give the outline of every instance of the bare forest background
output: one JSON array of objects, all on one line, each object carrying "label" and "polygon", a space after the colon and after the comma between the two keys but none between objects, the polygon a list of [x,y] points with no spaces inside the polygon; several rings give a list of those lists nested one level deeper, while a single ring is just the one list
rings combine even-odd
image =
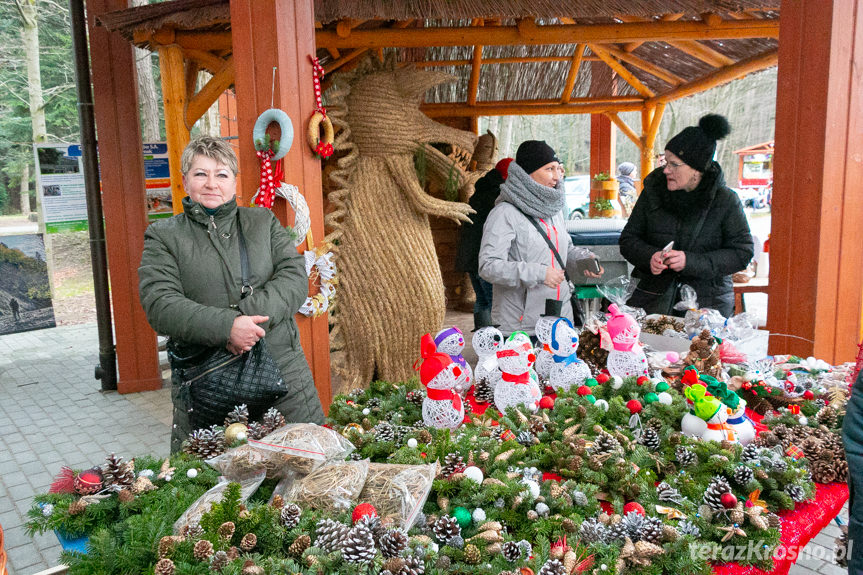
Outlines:
[{"label": "bare forest background", "polygon": [[[0,3],[0,214],[29,214],[36,205],[32,144],[36,142],[72,143],[79,140],[78,118],[68,4],[63,0],[7,0]],[[684,127],[696,124],[700,116],[712,112],[727,116],[733,128],[732,134],[718,145],[717,158],[730,178],[729,184],[735,185],[737,160],[732,150],[773,139],[774,133],[776,89],[776,72],[774,68],[667,105],[654,152],[659,153],[667,140]],[[513,156],[519,142],[528,139],[545,139],[559,152],[569,174],[587,173],[589,169],[590,141],[590,118],[586,115],[563,116],[512,116],[483,118],[480,124],[481,132],[489,129],[499,137],[499,157]],[[149,142],[164,140],[158,55],[136,49],[143,140]],[[634,144],[618,132],[616,142],[617,162],[630,161],[638,165],[639,153]],[[193,132],[218,133],[218,113],[213,109],[198,124]],[[620,115],[636,132],[640,132],[640,113],[634,112]],[[201,85],[207,81],[208,75],[203,71],[198,79]],[[149,0],[132,0],[135,5],[146,4]]]}]

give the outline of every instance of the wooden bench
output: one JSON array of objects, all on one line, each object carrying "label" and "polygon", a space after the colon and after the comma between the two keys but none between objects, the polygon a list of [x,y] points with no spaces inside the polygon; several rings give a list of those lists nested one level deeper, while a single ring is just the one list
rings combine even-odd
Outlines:
[{"label": "wooden bench", "polygon": [[743,295],[746,293],[767,293],[769,285],[768,278],[752,278],[749,282],[741,283],[733,283],[735,303],[734,313],[738,314],[746,311]]}]

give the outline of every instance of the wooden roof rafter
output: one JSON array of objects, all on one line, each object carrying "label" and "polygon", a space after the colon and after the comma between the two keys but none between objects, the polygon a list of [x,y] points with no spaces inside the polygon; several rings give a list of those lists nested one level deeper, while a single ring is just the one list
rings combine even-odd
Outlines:
[{"label": "wooden roof rafter", "polygon": [[[668,38],[662,41],[685,53],[715,68],[719,68],[733,64],[734,60],[715,50],[702,44],[696,40],[676,40]],[[617,17],[627,23],[649,22],[649,19],[642,18],[625,15],[621,15]],[[665,21],[679,21],[684,15],[677,13],[663,16],[660,20]],[[642,42],[627,44],[623,49],[630,52],[642,44]],[[717,20],[711,18],[714,23]]]}]

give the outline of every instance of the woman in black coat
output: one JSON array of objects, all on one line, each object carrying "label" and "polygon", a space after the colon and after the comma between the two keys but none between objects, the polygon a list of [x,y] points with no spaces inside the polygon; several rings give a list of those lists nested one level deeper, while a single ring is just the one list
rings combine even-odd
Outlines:
[{"label": "woman in black coat", "polygon": [[754,253],[752,237],[741,203],[736,193],[726,186],[721,167],[712,159],[716,149],[716,141],[731,132],[727,120],[719,115],[708,115],[701,118],[698,126],[688,127],[669,141],[665,151],[666,165],[651,172],[644,180],[644,188],[619,239],[621,253],[635,268],[632,276],[639,279],[638,286],[628,302],[630,306],[644,308],[647,313],[671,313],[672,307],[679,299],[679,286],[686,283],[697,292],[699,307],[716,309],[726,317],[733,315],[734,305],[732,274],[746,268]]}]

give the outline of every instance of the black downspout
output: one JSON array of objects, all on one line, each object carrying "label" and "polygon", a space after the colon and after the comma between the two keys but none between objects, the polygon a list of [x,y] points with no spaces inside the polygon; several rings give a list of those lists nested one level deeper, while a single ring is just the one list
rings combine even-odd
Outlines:
[{"label": "black downspout", "polygon": [[116,352],[114,344],[110,303],[106,247],[103,219],[94,117],[84,4],[84,0],[69,0],[71,20],[72,41],[75,63],[82,154],[85,184],[91,259],[94,281],[99,343],[99,364],[95,369],[95,378],[101,380],[101,391],[117,390]]}]

